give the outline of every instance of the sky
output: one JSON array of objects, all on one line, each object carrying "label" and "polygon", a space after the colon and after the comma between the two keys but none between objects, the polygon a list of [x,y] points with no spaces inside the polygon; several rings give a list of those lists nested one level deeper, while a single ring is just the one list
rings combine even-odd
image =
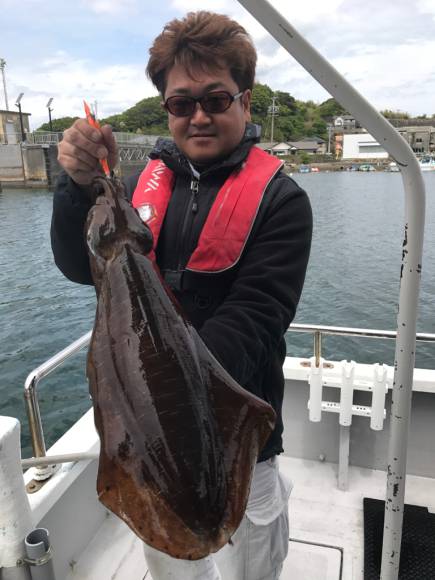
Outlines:
[{"label": "sky", "polygon": [[[0,0],[1,27],[0,38],[0,57],[6,61],[5,72],[9,109],[14,110],[17,97],[22,92],[22,111],[31,113],[30,122],[33,131],[48,120],[47,101],[52,98],[52,118],[83,115],[82,100],[97,104],[98,118],[122,112],[143,98],[157,95],[156,91],[145,75],[149,47],[167,22],[192,10],[207,9],[227,14],[240,22],[252,36],[258,52],[257,81],[266,84],[271,88],[288,92],[298,99],[320,103],[330,96],[269,34],[236,0],[216,0],[206,3],[202,0],[19,0]],[[270,0],[271,4],[367,99],[379,110],[387,109],[405,111],[412,115],[435,114],[435,0]],[[0,109],[6,109],[3,87],[0,81]]]}]

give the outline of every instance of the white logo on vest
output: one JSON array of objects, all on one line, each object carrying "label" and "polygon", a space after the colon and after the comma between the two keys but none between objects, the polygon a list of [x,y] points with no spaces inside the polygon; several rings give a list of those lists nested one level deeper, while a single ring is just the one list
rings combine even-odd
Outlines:
[{"label": "white logo on vest", "polygon": [[154,205],[150,204],[150,203],[146,203],[136,208],[140,217],[144,223],[150,223],[151,221],[157,217],[157,212],[154,206]]}]

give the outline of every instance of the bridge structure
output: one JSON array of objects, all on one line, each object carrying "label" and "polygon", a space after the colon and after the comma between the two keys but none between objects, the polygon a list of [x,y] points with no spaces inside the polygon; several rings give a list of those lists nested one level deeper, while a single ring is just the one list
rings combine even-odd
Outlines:
[{"label": "bridge structure", "polygon": [[[53,188],[61,169],[57,159],[57,147],[63,136],[62,132],[37,132],[27,132],[25,141],[16,141],[12,143],[1,143],[0,168],[0,182],[8,186],[27,187],[35,185]],[[149,154],[159,136],[142,135],[131,133],[118,133],[114,133],[119,149],[119,173],[123,177],[138,173],[145,167]]]},{"label": "bridge structure", "polygon": [[[136,165],[139,163],[146,163],[148,156],[159,136],[149,135],[143,135],[132,133],[118,132],[114,132],[114,136],[119,148],[119,158],[121,165]],[[27,134],[27,144],[44,145],[56,145],[62,140],[63,132],[50,132],[36,131]]]}]

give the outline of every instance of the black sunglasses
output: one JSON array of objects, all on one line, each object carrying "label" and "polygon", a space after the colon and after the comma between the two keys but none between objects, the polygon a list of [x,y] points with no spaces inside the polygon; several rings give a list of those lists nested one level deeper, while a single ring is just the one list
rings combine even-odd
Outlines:
[{"label": "black sunglasses", "polygon": [[201,97],[193,97],[177,95],[168,98],[162,105],[168,112],[177,117],[185,117],[193,115],[196,107],[196,103],[199,103],[204,112],[211,114],[217,114],[225,112],[230,107],[232,103],[243,95],[243,91],[233,95],[226,91],[215,91],[207,94]]}]

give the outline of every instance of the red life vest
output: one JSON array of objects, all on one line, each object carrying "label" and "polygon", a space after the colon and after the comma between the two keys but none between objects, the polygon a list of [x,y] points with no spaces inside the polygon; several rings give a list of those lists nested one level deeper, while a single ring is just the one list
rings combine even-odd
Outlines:
[{"label": "red life vest", "polygon": [[[186,267],[189,271],[218,273],[232,267],[239,259],[248,239],[266,188],[270,181],[282,166],[283,162],[254,146],[239,170],[233,172],[227,179],[217,194],[201,232],[196,249],[192,254]],[[132,203],[145,223],[151,228],[154,237],[153,250],[148,256],[155,261],[155,250],[162,225],[171,195],[175,178],[173,172],[160,160],[151,160],[141,174],[132,198]]]}]

